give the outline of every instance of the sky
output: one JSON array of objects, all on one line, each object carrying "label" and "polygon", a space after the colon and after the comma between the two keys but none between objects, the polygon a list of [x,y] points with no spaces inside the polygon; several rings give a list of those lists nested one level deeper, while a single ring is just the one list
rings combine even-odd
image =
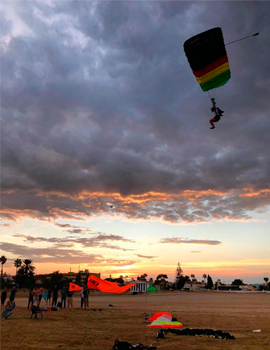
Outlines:
[{"label": "sky", "polygon": [[[205,274],[227,283],[239,277],[246,283],[262,283],[264,277],[270,277],[270,185],[269,181],[270,77],[269,61],[270,49],[270,3],[266,1],[157,1],[3,1],[0,6],[1,24],[1,254],[8,258],[3,270],[10,274],[15,274],[14,260],[31,258],[37,273],[64,272],[87,269],[91,272],[100,272],[102,277],[123,275],[135,278],[144,273],[153,278],[163,272],[173,281],[178,261],[185,275],[194,274],[200,282]],[[184,42],[191,37],[214,27],[222,27],[225,44],[258,32],[259,36],[249,38],[226,46],[231,72],[230,82],[215,91],[217,104],[225,113],[214,130],[210,130],[211,102],[207,93],[203,92],[192,73],[183,49]]]}]

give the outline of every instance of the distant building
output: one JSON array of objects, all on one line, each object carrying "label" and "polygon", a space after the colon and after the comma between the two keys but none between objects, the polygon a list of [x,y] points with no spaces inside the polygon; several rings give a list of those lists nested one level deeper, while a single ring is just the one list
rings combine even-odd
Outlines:
[{"label": "distant building", "polygon": [[[70,282],[76,283],[78,274],[80,274],[80,279],[82,283],[85,283],[86,278],[91,274],[99,278],[100,278],[100,273],[94,273],[87,271],[89,270],[83,270],[85,271],[74,272],[62,273],[62,277],[63,279],[67,279]],[[50,279],[52,274],[36,274],[38,275],[34,275],[34,277],[37,285],[38,284],[42,284],[46,279]]]},{"label": "distant building", "polygon": [[9,275],[4,275],[3,278],[5,282],[10,283],[14,283],[15,282],[13,277]]},{"label": "distant building", "polygon": [[243,291],[249,291],[247,292],[253,291],[257,291],[257,288],[255,286],[251,285],[242,285],[238,287]]},{"label": "distant building", "polygon": [[141,281],[135,280],[137,281],[132,281],[130,282],[136,284],[130,288],[130,292],[134,293],[135,291],[135,293],[138,292],[136,293],[142,292],[146,292],[147,288],[151,285],[153,285],[148,282],[149,281]]},{"label": "distant building", "polygon": [[86,278],[90,275],[92,275],[96,277],[100,278],[100,273],[95,273],[87,271],[89,270],[85,270],[83,271],[79,271],[78,273],[74,272],[63,273],[63,278],[65,278],[67,279],[71,282],[76,283],[77,279],[77,277],[80,273],[80,278],[82,282],[85,282]]},{"label": "distant building", "polygon": [[238,285],[227,285],[223,284],[225,285],[218,285],[217,288],[218,291],[241,291],[240,286]]},{"label": "distant building", "polygon": [[196,291],[194,290],[199,290],[206,287],[206,283],[202,282],[194,281],[186,281],[183,288],[185,290],[191,290]]}]

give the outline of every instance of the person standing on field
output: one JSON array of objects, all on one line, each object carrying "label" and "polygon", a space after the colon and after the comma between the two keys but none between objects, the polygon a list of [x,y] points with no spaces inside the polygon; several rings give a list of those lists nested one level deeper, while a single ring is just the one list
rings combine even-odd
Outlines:
[{"label": "person standing on field", "polygon": [[87,309],[89,309],[89,301],[88,299],[89,295],[89,291],[86,285],[83,288],[83,292],[84,297],[83,299],[84,307],[85,311]]},{"label": "person standing on field", "polygon": [[5,287],[2,292],[1,295],[1,306],[4,306],[5,301],[7,297],[7,288]]},{"label": "person standing on field", "polygon": [[72,291],[67,291],[67,308],[73,310],[73,296],[74,292]]},{"label": "person standing on field", "polygon": [[15,300],[15,298],[17,291],[15,286],[13,286],[10,294],[10,298],[9,299],[11,303]]},{"label": "person standing on field", "polygon": [[81,308],[83,308],[84,300],[84,290],[83,287],[80,293],[81,299]]},{"label": "person standing on field", "polygon": [[67,293],[68,291],[67,286],[64,286],[62,290],[61,288],[61,302],[62,308],[66,308],[66,301]]},{"label": "person standing on field", "polygon": [[57,306],[58,292],[58,287],[56,284],[53,289],[53,297],[52,306],[55,306],[53,305]]},{"label": "person standing on field", "polygon": [[32,308],[33,304],[33,289],[32,287],[29,291],[28,304],[28,308],[27,306],[28,310],[31,305]]}]

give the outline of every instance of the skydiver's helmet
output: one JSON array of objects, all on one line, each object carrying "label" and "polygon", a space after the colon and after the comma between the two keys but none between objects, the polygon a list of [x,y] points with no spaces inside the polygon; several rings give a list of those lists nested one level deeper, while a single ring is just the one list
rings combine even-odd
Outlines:
[{"label": "skydiver's helmet", "polygon": [[213,108],[212,106],[211,111],[214,112],[215,110],[214,106]]}]

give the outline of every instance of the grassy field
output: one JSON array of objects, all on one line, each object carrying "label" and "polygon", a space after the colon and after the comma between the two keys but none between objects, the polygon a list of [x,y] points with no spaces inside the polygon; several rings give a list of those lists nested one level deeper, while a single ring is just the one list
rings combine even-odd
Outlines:
[{"label": "grassy field", "polygon": [[[54,349],[77,350],[103,350],[112,349],[115,339],[129,342],[133,344],[156,345],[158,350],[210,350],[214,349],[239,350],[270,350],[270,293],[256,293],[252,294],[244,293],[206,292],[186,292],[170,291],[145,295],[134,295],[126,294],[122,295],[102,294],[95,292],[90,294],[90,310],[80,310],[80,300],[78,296],[74,296],[74,311],[63,309],[56,312],[43,312],[44,319],[29,319],[31,314],[27,307],[27,295],[20,292],[16,299],[16,306],[11,317],[5,321],[1,320],[1,350],[33,350]],[[182,336],[171,334],[166,334],[164,339],[155,340],[158,329],[148,328],[144,318],[145,314],[153,314],[159,311],[168,311],[182,323],[184,328],[207,328],[226,331],[235,336],[236,340],[220,340],[206,337]],[[252,333],[256,329],[261,329],[261,333]],[[92,311],[95,309],[101,308],[103,311]]]}]

